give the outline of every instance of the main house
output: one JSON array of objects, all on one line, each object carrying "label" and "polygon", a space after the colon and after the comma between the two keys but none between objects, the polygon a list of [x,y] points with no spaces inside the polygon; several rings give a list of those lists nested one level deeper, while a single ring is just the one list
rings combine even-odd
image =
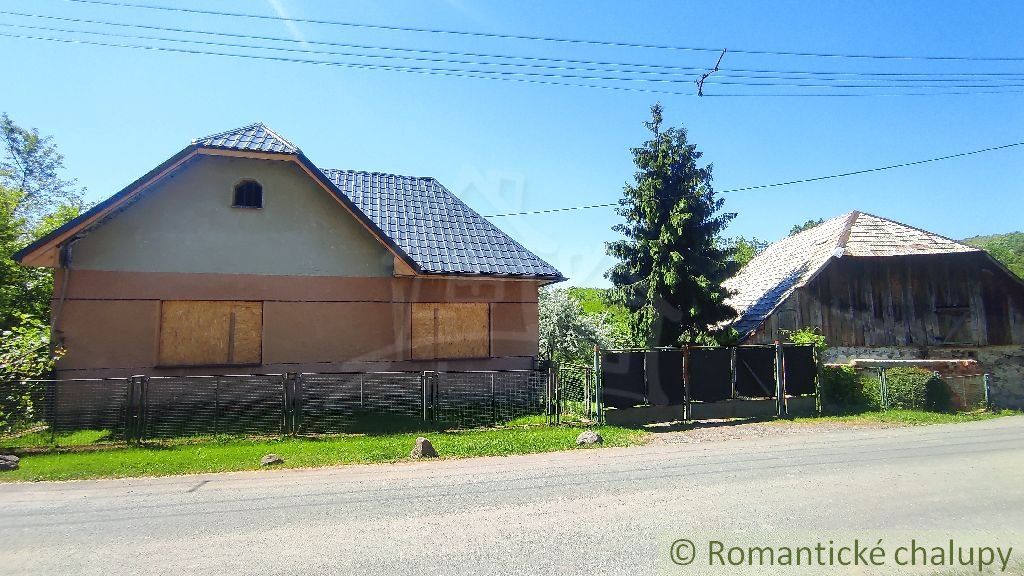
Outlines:
[{"label": "main house", "polygon": [[853,359],[919,360],[934,359],[971,359],[993,375],[993,399],[1006,406],[1024,407],[1024,282],[984,251],[889,219],[854,211],[770,245],[724,285],[734,293],[729,301],[739,314],[733,325],[745,343],[767,343],[785,339],[785,331],[809,326],[819,328],[829,344],[828,362],[847,362]]},{"label": "main house", "polygon": [[121,377],[133,374],[161,375],[317,371],[522,369],[534,366],[538,350],[538,287],[564,279],[560,272],[499,230],[432,178],[317,168],[297,147],[260,123],[196,140],[131,185],[14,255],[22,265],[55,268],[52,323],[54,334],[66,353],[56,365],[60,377]]}]

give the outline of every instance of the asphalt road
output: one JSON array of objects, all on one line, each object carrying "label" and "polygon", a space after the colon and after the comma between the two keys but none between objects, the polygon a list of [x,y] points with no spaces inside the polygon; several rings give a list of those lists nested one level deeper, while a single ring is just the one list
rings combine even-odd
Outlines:
[{"label": "asphalt road", "polygon": [[143,479],[0,485],[0,574],[160,574],[568,574],[724,574],[736,571],[677,566],[669,561],[669,544],[679,537],[706,544],[713,535],[736,539],[775,534],[795,539],[844,538],[855,533],[886,538],[889,546],[905,535],[988,534],[1005,539],[1012,532],[1024,533],[1024,416],[983,422],[902,429],[834,431],[696,444],[669,444],[501,458]]}]

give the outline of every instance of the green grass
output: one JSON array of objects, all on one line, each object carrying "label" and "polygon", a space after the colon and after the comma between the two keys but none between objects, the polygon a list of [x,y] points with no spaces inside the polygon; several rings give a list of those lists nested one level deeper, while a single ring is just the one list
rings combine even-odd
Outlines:
[{"label": "green grass", "polygon": [[990,419],[1021,414],[1020,412],[1008,410],[996,411],[981,411],[958,413],[942,413],[913,410],[890,410],[877,412],[865,412],[856,414],[833,416],[798,417],[779,421],[786,422],[807,423],[820,422],[871,423],[888,423],[906,426],[958,423]]},{"label": "green grass", "polygon": [[0,448],[27,448],[61,446],[79,446],[109,443],[114,441],[109,430],[80,430],[63,433],[59,433],[52,437],[50,431],[44,430],[12,437],[0,439]]},{"label": "green grass", "polygon": [[[326,437],[318,439],[292,438],[269,440],[245,440],[231,439],[141,447],[115,448],[82,452],[62,452],[24,455],[19,470],[0,472],[0,482],[172,475],[207,472],[221,472],[258,469],[260,457],[269,453],[281,455],[286,462],[278,467],[300,468],[355,463],[379,463],[406,460],[417,436],[421,434],[429,438],[442,458],[510,455],[575,449],[575,439],[583,428],[542,426],[448,432],[433,432],[384,435],[350,435]],[[609,426],[594,428],[604,437],[604,446],[625,446],[645,442],[646,434],[640,431]]]}]

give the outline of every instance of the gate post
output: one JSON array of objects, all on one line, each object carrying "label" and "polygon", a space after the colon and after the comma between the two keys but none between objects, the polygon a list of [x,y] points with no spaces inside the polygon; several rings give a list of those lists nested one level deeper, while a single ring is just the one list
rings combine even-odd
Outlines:
[{"label": "gate post", "polygon": [[595,345],[594,352],[594,393],[595,399],[597,420],[598,424],[604,424],[603,401],[603,381],[601,369],[601,350]]},{"label": "gate post", "polygon": [[688,344],[683,346],[682,352],[683,358],[683,365],[682,376],[684,397],[683,402],[683,420],[687,421],[692,419],[692,415],[690,401],[690,382],[689,371],[690,347]]},{"label": "gate post", "polygon": [[786,400],[786,394],[785,375],[783,345],[779,342],[775,342],[775,349],[776,386],[777,404],[777,415],[781,417],[788,415],[788,408]]},{"label": "gate post", "polygon": [[287,372],[282,376],[283,390],[283,411],[282,434],[289,434],[293,435],[298,431],[297,411],[299,403],[297,398],[298,394],[298,382],[299,374],[292,372]]},{"label": "gate post", "polygon": [[984,405],[986,410],[991,409],[990,398],[990,374],[986,373],[983,376],[984,400]]},{"label": "gate post", "polygon": [[422,391],[422,417],[425,422],[436,421],[435,400],[437,380],[437,373],[432,371],[423,371],[420,375]]},{"label": "gate post", "polygon": [[144,437],[145,429],[145,390],[148,377],[144,375],[133,375],[128,380],[128,392],[126,406],[125,436],[127,441],[134,441],[139,442]]}]

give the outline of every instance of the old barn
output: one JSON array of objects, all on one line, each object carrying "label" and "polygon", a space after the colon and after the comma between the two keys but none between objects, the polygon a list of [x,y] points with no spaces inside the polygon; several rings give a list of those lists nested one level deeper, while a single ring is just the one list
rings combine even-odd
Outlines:
[{"label": "old barn", "polygon": [[830,346],[828,361],[843,362],[856,358],[897,359],[974,359],[993,376],[993,400],[1008,406],[1024,406],[1024,282],[984,251],[890,219],[854,211],[771,245],[725,284],[733,293],[730,302],[739,315],[733,324],[745,343],[768,343],[785,338],[784,331],[807,326],[819,328]]}]

